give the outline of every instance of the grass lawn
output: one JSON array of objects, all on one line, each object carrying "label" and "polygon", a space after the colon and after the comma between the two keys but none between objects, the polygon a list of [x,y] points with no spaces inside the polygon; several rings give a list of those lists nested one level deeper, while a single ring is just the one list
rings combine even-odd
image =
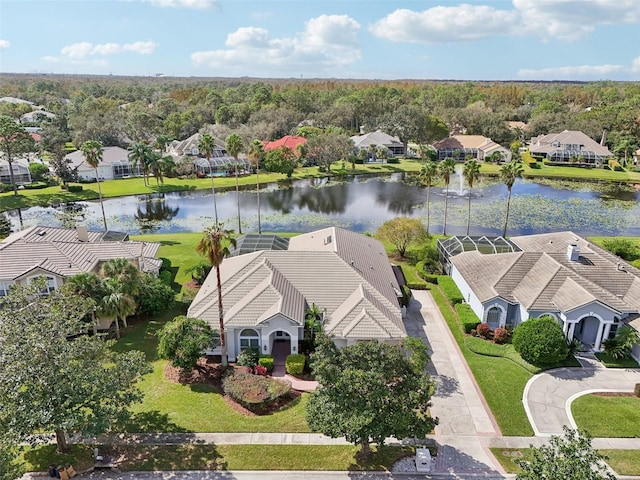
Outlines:
[{"label": "grass lawn", "polygon": [[597,358],[601,361],[604,366],[608,368],[638,368],[638,362],[634,359],[632,357],[616,358],[604,352],[599,352],[595,354]]},{"label": "grass lawn", "polygon": [[[579,428],[586,430],[594,437],[621,437],[625,438],[640,437],[640,398],[633,396],[606,396],[594,394],[580,396],[571,405],[572,414]],[[608,412],[604,416],[602,412]]]},{"label": "grass lawn", "polygon": [[[640,475],[640,451],[636,450],[599,450],[599,453],[609,458],[606,463],[619,475]],[[503,467],[507,473],[513,474],[517,474],[520,470],[518,466],[514,460],[518,459],[528,461],[532,459],[532,450],[528,448],[520,449],[513,449],[491,448],[492,453]]]},{"label": "grass lawn", "polygon": [[[386,446],[379,449],[372,447],[373,456],[366,463],[356,456],[360,447],[350,446],[284,445],[131,445],[99,447],[101,453],[124,458],[117,467],[124,471],[191,470],[348,470],[356,471],[363,470],[389,470],[395,461],[405,456],[414,454],[414,448],[405,446]],[[24,451],[23,457],[28,471],[45,471],[50,463],[67,465],[72,463],[77,471],[85,469],[92,465],[92,445],[74,445],[71,455],[62,456],[55,453],[55,446],[47,445]]]},{"label": "grass lawn", "polygon": [[[541,168],[532,169],[528,165],[523,163],[524,177],[543,177],[564,179],[577,180],[607,181],[630,182],[635,183],[640,182],[640,172],[627,171],[619,172],[597,168],[582,168],[566,166],[553,166],[543,165],[542,162],[538,162]],[[500,165],[482,163],[480,173],[488,175],[499,175]]]},{"label": "grass lawn", "polygon": [[144,394],[143,403],[132,406],[133,420],[123,427],[123,431],[148,433],[159,432],[308,432],[305,416],[306,394],[301,397],[286,409],[269,415],[249,417],[235,411],[226,403],[220,394],[213,392],[212,387],[205,385],[182,385],[168,381],[163,374],[168,362],[157,358],[157,332],[165,322],[184,312],[184,306],[180,304],[175,308],[152,320],[141,322],[128,328],[122,339],[114,347],[121,351],[132,349],[144,351],[153,368],[152,372],[143,378],[139,386]]}]

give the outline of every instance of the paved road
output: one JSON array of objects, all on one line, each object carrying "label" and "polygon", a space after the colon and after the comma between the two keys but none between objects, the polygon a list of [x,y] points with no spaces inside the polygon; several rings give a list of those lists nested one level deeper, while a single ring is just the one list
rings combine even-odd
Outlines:
[{"label": "paved road", "polygon": [[534,376],[526,385],[523,396],[523,401],[528,417],[536,436],[549,436],[553,434],[562,434],[562,427],[565,425],[576,428],[571,412],[570,403],[580,395],[594,392],[613,391],[632,392],[636,383],[640,383],[640,369],[607,369],[593,362],[588,367],[578,368],[564,368],[551,370]]}]

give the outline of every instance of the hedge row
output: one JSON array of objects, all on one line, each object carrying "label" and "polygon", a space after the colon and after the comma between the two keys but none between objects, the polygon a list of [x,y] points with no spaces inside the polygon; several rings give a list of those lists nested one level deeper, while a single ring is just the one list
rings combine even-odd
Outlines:
[{"label": "hedge row", "polygon": [[474,329],[481,323],[478,317],[468,304],[459,303],[455,305],[455,309],[459,319],[460,323],[464,330],[464,332],[468,334]]},{"label": "hedge row", "polygon": [[437,278],[437,283],[451,304],[455,305],[463,302],[465,300],[452,278],[444,275]]},{"label": "hedge row", "polygon": [[274,359],[272,355],[262,354],[261,354],[257,363],[261,366],[265,367],[270,374],[273,371],[274,365]]},{"label": "hedge row", "polygon": [[306,358],[304,354],[291,354],[286,357],[285,363],[286,373],[293,375],[301,375],[304,370]]}]

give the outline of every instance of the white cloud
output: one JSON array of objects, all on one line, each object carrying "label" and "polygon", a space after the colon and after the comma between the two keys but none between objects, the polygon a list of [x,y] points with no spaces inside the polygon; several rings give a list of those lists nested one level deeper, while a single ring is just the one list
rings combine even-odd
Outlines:
[{"label": "white cloud", "polygon": [[135,43],[126,44],[108,43],[95,45],[88,42],[81,42],[66,46],[61,49],[61,53],[62,57],[72,60],[79,60],[98,55],[106,56],[124,52],[130,52],[147,55],[152,53],[158,47],[158,43],[152,41],[142,42],[133,42]]},{"label": "white cloud", "polygon": [[639,56],[634,59],[633,59],[631,68],[632,72],[640,72],[640,56]]},{"label": "white cloud", "polygon": [[0,39],[0,50],[2,50],[6,49],[10,47],[10,42],[6,40],[2,39]]},{"label": "white cloud", "polygon": [[419,12],[406,9],[398,9],[375,23],[370,27],[370,31],[376,36],[397,42],[420,43],[438,43],[474,40],[500,34],[508,33],[518,19],[517,13],[513,11],[499,10],[492,7],[463,4],[458,6],[450,7],[439,6]]},{"label": "white cloud", "polygon": [[219,8],[219,0],[141,0],[146,3],[150,3],[155,6],[166,8],[167,7],[176,8],[203,9]]},{"label": "white cloud", "polygon": [[490,6],[462,4],[450,7],[438,6],[422,11],[398,9],[371,25],[370,30],[376,36],[397,42],[420,43],[446,43],[473,40],[500,35],[516,35],[539,36],[544,39],[553,38],[568,41],[584,37],[601,25],[629,24],[640,23],[640,1],[636,0],[512,0],[512,9],[497,9]]},{"label": "white cloud", "polygon": [[621,65],[597,65],[595,66],[587,65],[581,66],[567,66],[550,68],[536,69],[522,69],[518,71],[518,77],[525,79],[548,80],[571,80],[594,79],[607,79],[612,74],[624,71],[626,69]]},{"label": "white cloud", "polygon": [[228,74],[245,74],[248,70],[261,72],[266,75],[296,75],[309,71],[330,71],[334,68],[352,63],[361,57],[356,35],[361,26],[353,19],[345,15],[322,15],[306,22],[305,31],[296,36],[288,38],[272,38],[266,29],[254,27],[243,27],[228,35],[225,44],[227,49],[193,52],[190,59],[198,66],[207,66]]}]

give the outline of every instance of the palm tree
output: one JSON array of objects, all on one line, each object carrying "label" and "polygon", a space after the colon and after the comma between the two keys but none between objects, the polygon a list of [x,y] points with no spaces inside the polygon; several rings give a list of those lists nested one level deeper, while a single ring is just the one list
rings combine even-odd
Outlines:
[{"label": "palm tree", "polygon": [[143,174],[144,185],[148,187],[148,173],[151,159],[153,152],[150,146],[143,142],[135,142],[130,145],[128,149],[129,150],[128,157],[132,164],[133,168],[139,167]]},{"label": "palm tree", "polygon": [[318,306],[314,303],[312,303],[312,306],[307,309],[305,316],[305,325],[308,330],[310,334],[310,339],[313,345],[315,333],[319,331],[322,327],[321,318],[322,320],[322,312]]},{"label": "palm tree", "polygon": [[[84,272],[73,276],[65,282],[64,286],[74,294],[90,298],[96,302],[96,305],[99,305],[104,295],[104,291],[102,281],[98,275],[88,272]],[[97,324],[95,310],[91,312],[93,333],[97,334]]]},{"label": "palm tree", "polygon": [[[108,279],[105,281],[114,280],[118,282],[118,291],[128,296],[132,297],[137,293],[140,280],[140,271],[130,261],[124,258],[113,258],[104,263],[101,269],[101,274],[103,278]],[[127,327],[126,316],[123,319],[124,326]]]},{"label": "palm tree", "polygon": [[173,160],[171,156],[167,155],[163,156],[161,152],[152,151],[147,163],[148,169],[153,175],[156,180],[157,186],[164,185],[164,172],[173,165]]},{"label": "palm tree", "polygon": [[438,167],[436,163],[432,161],[428,161],[421,167],[420,177],[422,182],[427,188],[427,221],[426,228],[427,234],[429,233],[430,223],[430,190],[438,176]]},{"label": "palm tree", "polygon": [[229,255],[229,245],[236,247],[236,242],[233,236],[233,230],[224,230],[222,224],[217,224],[204,230],[203,235],[196,248],[199,253],[206,256],[210,263],[216,270],[218,301],[221,354],[222,365],[226,367],[228,362],[227,355],[227,348],[226,339],[224,331],[224,313],[222,301],[222,289],[220,271],[220,266],[225,257]]},{"label": "palm tree", "polygon": [[523,173],[523,167],[521,162],[517,161],[512,161],[504,164],[500,169],[500,179],[507,187],[508,193],[505,220],[502,237],[506,237],[507,228],[509,216],[511,194],[513,186],[517,178],[521,178]]},{"label": "palm tree", "polygon": [[103,282],[104,288],[104,295],[100,304],[100,311],[106,315],[115,317],[116,338],[120,339],[120,328],[119,321],[122,320],[125,327],[127,326],[126,317],[135,313],[137,306],[135,301],[132,296],[126,293],[122,282],[117,278],[110,278]]},{"label": "palm tree", "polygon": [[99,199],[102,213],[105,231],[109,230],[108,229],[102,198],[101,185],[98,172],[98,166],[102,159],[102,146],[99,141],[90,140],[85,142],[81,145],[80,149],[84,157],[87,164],[94,168],[96,179],[98,186]]},{"label": "palm tree", "polygon": [[475,182],[479,177],[480,173],[480,164],[475,160],[469,160],[464,164],[463,171],[463,175],[469,188],[468,197],[468,211],[467,228],[466,235],[469,236],[470,226],[471,197],[472,188]]},{"label": "palm tree", "polygon": [[451,175],[455,170],[456,162],[452,157],[448,157],[443,159],[438,166],[438,171],[440,176],[443,180],[445,184],[445,201],[444,210],[443,231],[443,235],[446,235],[447,214],[448,204],[448,192]]},{"label": "palm tree", "polygon": [[214,208],[215,222],[216,226],[218,223],[218,217],[216,199],[216,195],[215,191],[214,182],[213,169],[210,162],[211,155],[216,147],[215,140],[209,133],[204,133],[201,137],[198,146],[200,152],[204,153],[210,168],[210,174]]},{"label": "palm tree", "polygon": [[235,164],[235,170],[236,190],[237,200],[238,222],[238,233],[242,234],[241,228],[240,205],[239,189],[238,176],[238,155],[242,152],[243,148],[243,144],[242,140],[240,136],[236,134],[231,134],[226,140],[226,149],[229,154],[234,158]]},{"label": "palm tree", "polygon": [[265,153],[262,142],[258,140],[254,140],[249,146],[248,157],[251,163],[255,166],[256,170],[257,203],[258,211],[258,233],[261,234],[260,195],[260,190],[259,173],[260,163],[264,158]]}]

